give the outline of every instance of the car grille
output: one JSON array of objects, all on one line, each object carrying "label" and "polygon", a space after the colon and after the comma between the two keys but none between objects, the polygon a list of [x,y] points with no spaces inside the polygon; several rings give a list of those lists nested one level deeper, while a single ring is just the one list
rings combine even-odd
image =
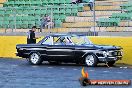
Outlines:
[{"label": "car grille", "polygon": [[112,54],[110,55],[115,56],[122,56],[122,52],[120,51],[114,51],[110,53]]}]

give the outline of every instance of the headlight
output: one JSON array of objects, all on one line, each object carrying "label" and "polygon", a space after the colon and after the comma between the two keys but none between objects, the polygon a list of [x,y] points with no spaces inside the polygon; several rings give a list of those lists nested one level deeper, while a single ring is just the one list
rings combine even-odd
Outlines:
[{"label": "headlight", "polygon": [[120,51],[120,52],[123,57],[123,51]]},{"label": "headlight", "polygon": [[106,58],[109,54],[109,52],[105,51],[103,51],[104,58],[105,56]]}]

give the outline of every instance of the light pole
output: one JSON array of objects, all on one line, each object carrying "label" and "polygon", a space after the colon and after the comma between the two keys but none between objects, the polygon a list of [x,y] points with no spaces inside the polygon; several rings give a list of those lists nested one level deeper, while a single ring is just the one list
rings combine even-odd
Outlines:
[{"label": "light pole", "polygon": [[93,16],[94,28],[93,26],[94,30],[94,37],[96,34],[96,27],[95,29],[96,23],[95,25],[96,20],[95,9],[95,0],[93,0]]}]

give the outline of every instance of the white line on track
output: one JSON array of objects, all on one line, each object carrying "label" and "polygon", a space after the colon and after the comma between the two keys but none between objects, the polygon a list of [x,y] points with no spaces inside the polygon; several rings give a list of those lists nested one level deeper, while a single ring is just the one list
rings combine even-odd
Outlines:
[{"label": "white line on track", "polygon": [[112,69],[114,67],[109,67],[109,69]]},{"label": "white line on track", "polygon": [[129,67],[119,67],[122,68],[127,69]]},{"label": "white line on track", "polygon": [[50,68],[54,68],[52,67],[47,67]]},{"label": "white line on track", "polygon": [[35,68],[39,66],[31,66]]},{"label": "white line on track", "polygon": [[129,67],[125,67],[123,68],[127,68]]},{"label": "white line on track", "polygon": [[66,68],[62,68],[60,69],[64,69]]},{"label": "white line on track", "polygon": [[88,70],[91,71],[96,71],[94,70]]},{"label": "white line on track", "polygon": [[79,70],[77,69],[72,69],[75,70]]},{"label": "white line on track", "polygon": [[12,65],[13,67],[17,67],[19,65]]},{"label": "white line on track", "polygon": [[108,71],[102,71],[105,72],[110,72]]}]

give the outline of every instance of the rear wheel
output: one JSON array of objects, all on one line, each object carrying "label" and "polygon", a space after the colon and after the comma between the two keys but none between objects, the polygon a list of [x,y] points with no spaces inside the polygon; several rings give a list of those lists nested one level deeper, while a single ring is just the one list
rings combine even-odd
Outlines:
[{"label": "rear wheel", "polygon": [[110,61],[109,63],[108,61],[108,66],[113,66],[115,63],[115,61]]},{"label": "rear wheel", "polygon": [[85,58],[85,64],[88,66],[93,66],[91,67],[97,66],[98,62],[97,57],[93,54],[89,55],[88,54]]},{"label": "rear wheel", "polygon": [[33,65],[40,65],[42,62],[42,60],[39,54],[37,53],[33,53],[29,55],[31,56],[28,58],[28,62]]}]

